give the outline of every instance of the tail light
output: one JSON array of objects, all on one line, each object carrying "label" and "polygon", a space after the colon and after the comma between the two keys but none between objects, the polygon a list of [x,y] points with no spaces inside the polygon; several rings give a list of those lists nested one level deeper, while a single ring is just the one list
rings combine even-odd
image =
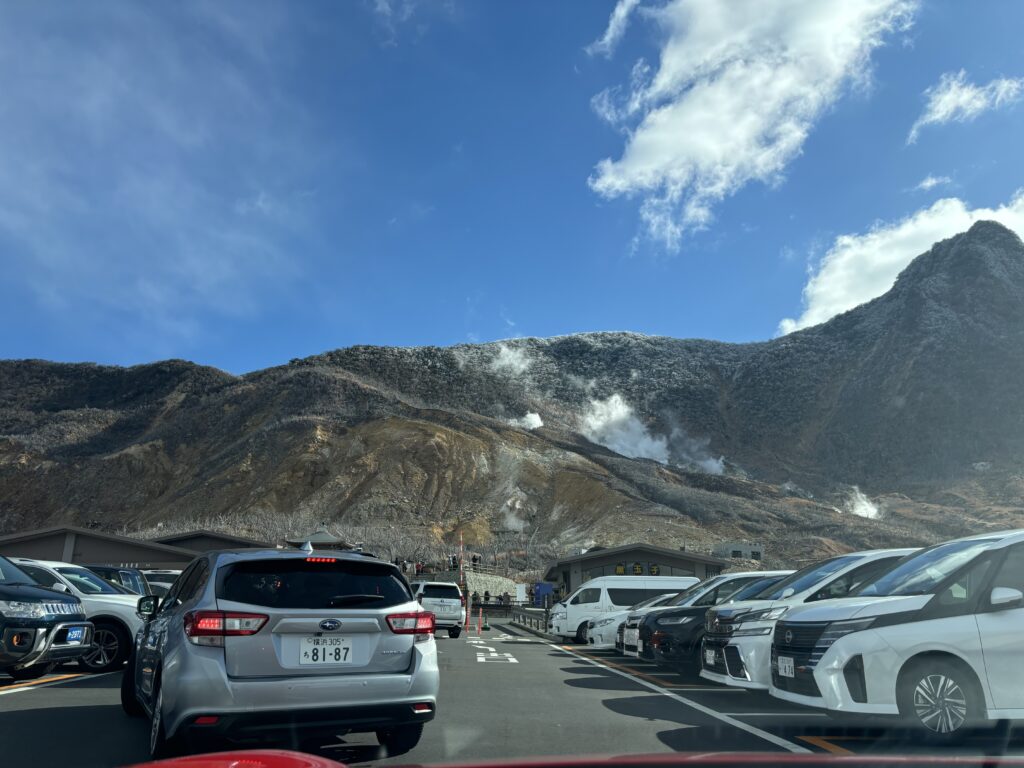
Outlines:
[{"label": "tail light", "polygon": [[394,634],[408,634],[415,635],[415,642],[425,641],[432,637],[435,631],[435,615],[430,612],[416,612],[387,615],[386,620],[389,627]]},{"label": "tail light", "polygon": [[268,620],[268,616],[260,614],[203,610],[188,612],[184,618],[184,631],[190,642],[196,645],[213,646],[224,646],[224,636],[248,636],[256,634]]}]

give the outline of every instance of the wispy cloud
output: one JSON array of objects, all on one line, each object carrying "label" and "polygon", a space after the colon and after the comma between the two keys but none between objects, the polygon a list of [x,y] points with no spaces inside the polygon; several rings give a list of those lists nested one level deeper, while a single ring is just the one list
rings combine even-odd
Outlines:
[{"label": "wispy cloud", "polygon": [[640,3],[640,0],[618,0],[609,19],[608,25],[603,35],[585,48],[586,52],[591,55],[602,55],[606,57],[610,57],[627,30],[630,16]]},{"label": "wispy cloud", "polygon": [[924,178],[915,186],[915,190],[922,191],[929,191],[939,186],[946,185],[951,183],[951,178],[947,176],[934,176],[930,174]]},{"label": "wispy cloud", "polygon": [[939,83],[927,89],[924,94],[927,98],[927,103],[923,112],[913,125],[908,135],[907,144],[915,143],[922,128],[929,125],[939,125],[951,122],[970,122],[984,112],[1014,103],[1024,94],[1024,78],[997,78],[982,87],[968,82],[966,72],[962,70],[955,73],[946,73],[941,76]]},{"label": "wispy cloud", "polygon": [[10,10],[0,33],[0,234],[6,241],[0,260],[8,279],[23,282],[50,310],[127,316],[133,333],[185,337],[198,333],[197,314],[236,315],[254,310],[265,284],[285,280],[296,272],[281,243],[301,226],[303,193],[296,192],[303,169],[304,111],[280,86],[272,61],[287,20],[270,13],[227,12],[224,6],[159,6],[113,3],[55,7],[32,4]]},{"label": "wispy cloud", "polygon": [[[871,54],[890,32],[908,28],[917,3],[910,0],[847,0],[843,2],[742,0],[727,5],[701,0],[671,0],[661,7],[644,12],[658,24],[664,38],[656,71],[641,59],[634,67],[629,87],[612,87],[594,99],[597,112],[626,133],[626,145],[620,158],[599,161],[588,183],[603,198],[634,197],[641,199],[640,214],[648,235],[676,250],[684,233],[708,225],[715,205],[752,181],[777,184],[786,166],[797,156],[815,123],[851,83],[864,83],[869,77]],[[603,40],[616,41],[633,6],[622,2],[616,7]]]},{"label": "wispy cloud", "polygon": [[917,256],[927,251],[934,243],[969,229],[974,222],[985,219],[998,221],[1024,238],[1024,189],[1006,204],[992,208],[971,208],[959,198],[945,198],[898,221],[879,224],[866,233],[846,235],[837,237],[816,271],[811,274],[803,292],[804,309],[799,318],[782,320],[778,328],[782,334],[824,322],[834,316],[880,296],[891,288],[900,272]]}]

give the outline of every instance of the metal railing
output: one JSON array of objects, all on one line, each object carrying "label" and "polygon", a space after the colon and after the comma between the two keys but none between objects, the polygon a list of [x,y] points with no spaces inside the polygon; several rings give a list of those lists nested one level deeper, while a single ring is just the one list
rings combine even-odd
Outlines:
[{"label": "metal railing", "polygon": [[542,632],[548,632],[549,617],[550,609],[519,606],[514,606],[511,612],[511,618],[513,622]]}]

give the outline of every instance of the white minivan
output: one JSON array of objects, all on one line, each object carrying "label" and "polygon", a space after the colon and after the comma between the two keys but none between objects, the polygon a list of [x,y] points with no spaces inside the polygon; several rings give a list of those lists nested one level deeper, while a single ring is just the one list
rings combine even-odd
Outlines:
[{"label": "white minivan", "polygon": [[695,577],[615,576],[604,576],[588,580],[563,601],[553,606],[547,631],[565,640],[574,639],[578,642],[584,643],[588,622],[607,613],[626,609],[644,600],[671,592],[680,592],[700,581]]},{"label": "white minivan", "polygon": [[939,544],[924,550],[863,587],[853,597],[794,608],[774,628],[770,693],[775,697],[837,713],[891,715],[937,739],[955,738],[980,720],[1024,720],[1024,529],[984,534]]}]

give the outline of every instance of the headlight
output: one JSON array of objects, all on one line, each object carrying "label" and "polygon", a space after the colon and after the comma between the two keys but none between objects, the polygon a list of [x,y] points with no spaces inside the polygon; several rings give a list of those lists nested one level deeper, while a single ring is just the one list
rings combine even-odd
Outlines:
[{"label": "headlight", "polygon": [[774,628],[770,626],[764,627],[757,627],[743,628],[741,625],[732,632],[732,637],[755,636],[761,636],[771,634]]},{"label": "headlight", "polygon": [[13,601],[0,601],[0,616],[11,618],[36,619],[45,618],[47,614],[44,604],[35,602]]},{"label": "headlight", "polygon": [[556,613],[551,613],[550,618],[552,621],[565,619],[567,614],[564,612],[560,612]]},{"label": "headlight", "polygon": [[692,622],[699,621],[701,617],[685,616],[679,616],[677,617],[666,617],[657,619],[656,623],[660,626],[675,626],[687,624]]},{"label": "headlight", "polygon": [[620,619],[616,617],[610,617],[608,618],[604,618],[593,623],[594,627],[604,627]]},{"label": "headlight", "polygon": [[876,617],[841,621],[830,623],[820,637],[815,645],[816,648],[825,649],[829,648],[835,642],[842,637],[852,633],[868,629],[875,622]]},{"label": "headlight", "polygon": [[772,621],[777,620],[783,616],[789,610],[789,606],[781,606],[777,607],[755,611],[740,615],[737,620],[739,623],[758,621]]}]

